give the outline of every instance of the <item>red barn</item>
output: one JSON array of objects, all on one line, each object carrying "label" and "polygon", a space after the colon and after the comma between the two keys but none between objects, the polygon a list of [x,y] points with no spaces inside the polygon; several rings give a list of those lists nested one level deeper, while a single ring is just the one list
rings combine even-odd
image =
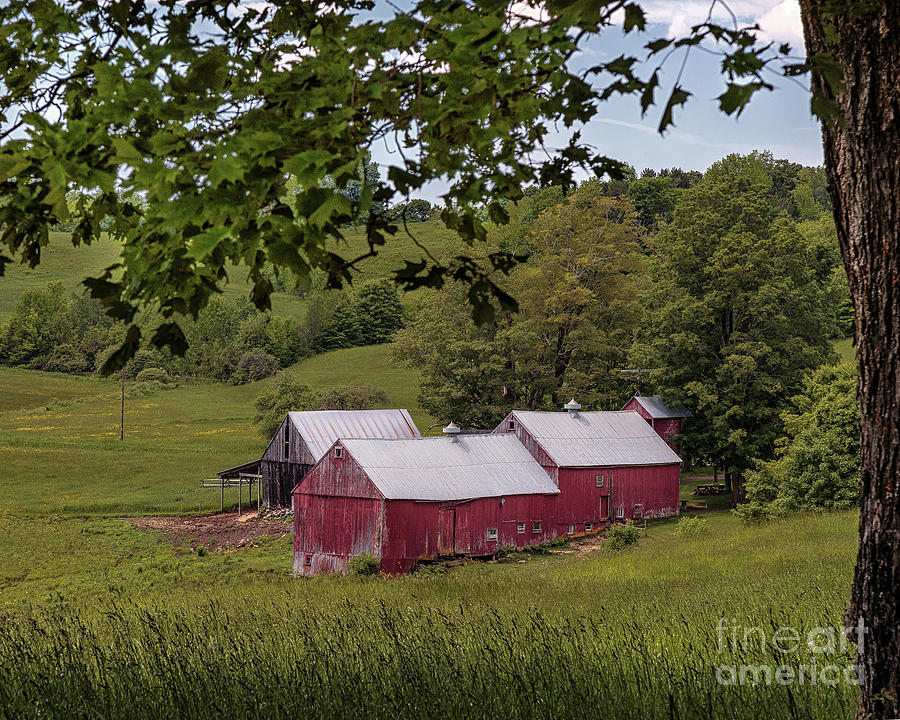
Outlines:
[{"label": "red barn", "polygon": [[573,402],[567,405],[569,412],[512,411],[493,432],[510,433],[517,437],[558,486],[560,494],[557,500],[556,519],[559,534],[589,532],[610,519],[640,519],[644,517],[661,517],[679,513],[680,458],[636,412],[579,412],[580,406]]},{"label": "red barn", "polygon": [[637,411],[677,454],[681,452],[677,437],[681,432],[683,419],[694,417],[692,413],[683,405],[679,404],[672,407],[666,407],[661,398],[654,396],[633,396],[621,409]]},{"label": "red barn", "polygon": [[385,439],[339,439],[294,489],[294,574],[309,576],[324,572],[346,572],[348,560],[366,551],[380,560],[380,571],[393,574],[409,571],[419,560],[451,555],[487,556],[506,546],[522,547],[548,541],[557,535],[556,502],[559,489],[516,437],[488,434],[455,438]]}]

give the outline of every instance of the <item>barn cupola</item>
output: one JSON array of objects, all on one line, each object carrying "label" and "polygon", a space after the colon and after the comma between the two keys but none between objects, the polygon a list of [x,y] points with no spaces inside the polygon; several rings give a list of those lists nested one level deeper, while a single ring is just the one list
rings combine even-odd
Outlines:
[{"label": "barn cupola", "polygon": [[458,441],[458,436],[460,432],[460,428],[451,421],[448,426],[444,427],[442,431],[444,435],[448,437],[450,441],[454,443]]},{"label": "barn cupola", "polygon": [[564,405],[564,409],[568,412],[571,417],[577,417],[580,410],[582,406],[578,403],[577,403],[573,397],[569,402]]}]

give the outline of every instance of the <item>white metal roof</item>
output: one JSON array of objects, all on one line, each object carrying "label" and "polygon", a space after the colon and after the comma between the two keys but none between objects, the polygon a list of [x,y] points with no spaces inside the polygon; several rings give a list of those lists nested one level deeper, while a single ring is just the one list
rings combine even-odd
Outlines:
[{"label": "white metal roof", "polygon": [[564,412],[513,411],[513,415],[559,467],[580,467],[679,464],[681,459],[636,411],[612,411],[580,412],[574,415]]},{"label": "white metal roof", "polygon": [[340,442],[363,469],[385,498],[436,501],[445,501],[527,494],[557,494],[559,490],[548,475],[514,435],[460,435],[456,442],[444,437],[403,440],[344,439]]},{"label": "white metal roof", "polygon": [[695,417],[684,405],[680,404],[670,407],[666,406],[660,397],[656,396],[636,396],[634,398],[650,415],[654,419],[687,418]]},{"label": "white metal roof", "polygon": [[420,438],[420,433],[406,409],[378,409],[345,411],[335,410],[311,411],[296,411],[288,413],[289,419],[305,442],[315,461],[319,460],[338,438]]}]

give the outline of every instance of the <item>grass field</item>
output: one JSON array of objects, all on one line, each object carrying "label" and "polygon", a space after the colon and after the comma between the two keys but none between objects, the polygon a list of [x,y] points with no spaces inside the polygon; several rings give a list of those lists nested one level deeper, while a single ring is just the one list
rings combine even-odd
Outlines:
[{"label": "grass field", "polygon": [[[81,291],[81,280],[101,271],[119,260],[118,245],[114,242],[105,238],[88,246],[73,247],[68,233],[50,232],[50,244],[42,250],[41,262],[37,268],[31,269],[27,265],[15,264],[7,266],[5,275],[0,281],[0,321],[8,317],[22,292],[28,289],[43,288],[49,281],[60,280],[71,291]],[[403,267],[403,261],[423,258],[424,254],[407,235],[401,232],[392,242],[380,250],[376,257],[366,259],[358,265],[358,282],[389,277],[394,270]],[[419,243],[435,256],[440,257],[458,247],[459,239],[439,223],[411,223],[410,231]],[[361,228],[350,228],[345,231],[345,240],[334,244],[334,248],[344,257],[351,259],[364,254],[368,248]],[[275,293],[272,298],[273,312],[301,317],[306,302],[290,293]],[[230,280],[224,290],[226,296],[249,296],[252,286],[246,282],[246,270],[232,266],[228,271]]]},{"label": "grass field", "polygon": [[[776,628],[840,627],[853,573],[858,514],[807,515],[758,526],[744,526],[727,509],[727,497],[709,497],[708,534],[693,538],[676,537],[674,520],[656,521],[635,549],[521,555],[508,562],[472,563],[447,570],[427,569],[402,578],[291,578],[291,536],[263,540],[238,549],[200,554],[187,541],[173,542],[135,528],[126,516],[207,512],[218,507],[218,491],[200,490],[199,481],[215,471],[259,456],[267,441],[252,427],[253,399],[273,378],[243,386],[197,383],[166,389],[127,388],[125,441],[118,441],[119,387],[115,381],[0,368],[0,664],[0,718],[115,718],[456,717],[551,718],[599,715],[605,718],[852,718],[857,693],[848,684],[718,684],[716,667],[833,664],[842,668],[852,662],[846,649],[819,655],[803,645],[790,655],[754,643],[736,648],[721,644],[720,621],[772,634]],[[318,388],[366,381],[385,389],[391,405],[408,407],[421,430],[436,422],[416,407],[416,373],[392,365],[389,345],[338,351],[308,359],[284,372]],[[63,251],[42,269],[74,286],[85,272]],[[13,296],[0,281],[0,317]],[[374,275],[387,271],[390,255],[368,269]],[[107,247],[87,250],[101,267]],[[696,479],[683,483],[682,497],[692,498]],[[24,274],[11,278],[21,287],[39,279]]]},{"label": "grass field", "polygon": [[[259,457],[267,442],[252,425],[254,397],[275,378],[240,386],[206,383],[142,392],[130,385],[126,400],[125,441],[119,441],[119,385],[113,381],[0,368],[0,456],[5,471],[0,476],[0,513],[127,514],[197,512],[205,502],[207,511],[217,504],[215,494],[198,486],[201,478],[214,476],[216,471]],[[388,345],[336,351],[313,357],[285,371],[318,388],[354,383],[371,383],[385,390],[391,406],[409,407],[415,423],[424,428],[435,422],[416,407],[418,384],[415,373],[391,364]]]},{"label": "grass field", "polygon": [[[199,479],[217,469],[258,455],[265,442],[250,425],[251,403],[260,386],[187,385],[128,397],[127,440],[116,440],[117,384],[0,368],[0,455],[4,470],[0,487],[0,666],[0,716],[22,718],[307,717],[558,717],[597,712],[604,717],[755,718],[851,718],[856,695],[852,686],[721,686],[715,680],[718,665],[797,665],[811,661],[806,649],[786,658],[770,648],[719,649],[718,624],[723,617],[771,632],[777,627],[838,627],[847,602],[855,551],[856,513],[811,516],[747,528],[725,510],[703,514],[711,523],[708,535],[688,540],[673,535],[674,521],[653,522],[636,549],[531,556],[524,562],[473,563],[441,573],[427,570],[402,578],[291,578],[291,536],[259,541],[254,547],[203,554],[134,528],[122,516],[207,510],[218,499],[199,490]],[[317,385],[367,379],[383,386],[396,405],[415,398],[415,378],[389,365],[388,347],[340,351],[306,361],[288,372]],[[851,662],[846,651],[812,659],[842,666]]]}]

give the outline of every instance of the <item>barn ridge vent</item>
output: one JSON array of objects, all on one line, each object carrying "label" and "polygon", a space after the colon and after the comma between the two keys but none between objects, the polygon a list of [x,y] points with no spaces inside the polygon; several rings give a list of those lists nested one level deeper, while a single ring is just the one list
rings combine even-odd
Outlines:
[{"label": "barn ridge vent", "polygon": [[442,432],[449,438],[451,442],[458,442],[458,436],[460,432],[460,428],[451,420],[447,426],[443,428]]},{"label": "barn ridge vent", "polygon": [[564,405],[564,409],[573,417],[577,417],[578,413],[582,406],[575,401],[574,396],[569,402]]}]

